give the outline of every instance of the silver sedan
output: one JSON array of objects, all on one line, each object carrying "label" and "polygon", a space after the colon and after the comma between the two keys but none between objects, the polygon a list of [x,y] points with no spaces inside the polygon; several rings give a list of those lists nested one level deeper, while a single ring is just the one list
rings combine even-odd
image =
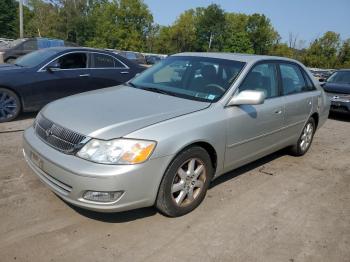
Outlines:
[{"label": "silver sedan", "polygon": [[42,181],[64,200],[74,205],[91,210],[106,212],[122,211],[154,205],[166,216],[181,216],[195,209],[204,199],[210,183],[214,179],[227,172],[286,147],[296,156],[304,155],[308,151],[316,130],[323,125],[328,117],[330,104],[324,92],[305,67],[297,61],[276,57],[213,53],[182,53],[167,58],[124,85],[81,94],[59,100],[48,105],[38,115],[33,126],[24,132],[24,155],[29,165]]}]

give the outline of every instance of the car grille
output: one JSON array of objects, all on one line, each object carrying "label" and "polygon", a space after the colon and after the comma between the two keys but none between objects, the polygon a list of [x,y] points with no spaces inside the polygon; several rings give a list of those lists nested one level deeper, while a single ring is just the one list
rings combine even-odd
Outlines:
[{"label": "car grille", "polygon": [[78,151],[86,141],[89,138],[75,132],[62,127],[58,125],[47,119],[40,114],[39,114],[36,119],[33,126],[38,137],[46,143],[57,150],[62,152],[66,154],[72,154]]}]

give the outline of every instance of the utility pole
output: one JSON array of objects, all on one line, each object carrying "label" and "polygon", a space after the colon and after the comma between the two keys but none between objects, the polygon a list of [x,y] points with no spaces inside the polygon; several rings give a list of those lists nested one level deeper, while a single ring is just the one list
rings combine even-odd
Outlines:
[{"label": "utility pole", "polygon": [[23,0],[19,0],[19,16],[20,26],[19,24],[20,28],[20,38],[23,38]]},{"label": "utility pole", "polygon": [[213,33],[211,32],[210,36],[209,45],[209,49],[208,50],[210,51],[212,43],[213,37]]}]

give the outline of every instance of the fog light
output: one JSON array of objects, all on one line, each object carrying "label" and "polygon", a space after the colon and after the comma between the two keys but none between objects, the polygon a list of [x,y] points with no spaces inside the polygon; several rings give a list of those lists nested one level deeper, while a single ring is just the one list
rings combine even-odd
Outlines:
[{"label": "fog light", "polygon": [[106,202],[104,203],[110,202],[114,202],[120,198],[122,196],[123,192],[124,191],[108,192],[102,192],[90,191],[86,191],[83,196],[84,199],[87,200],[97,202]]}]

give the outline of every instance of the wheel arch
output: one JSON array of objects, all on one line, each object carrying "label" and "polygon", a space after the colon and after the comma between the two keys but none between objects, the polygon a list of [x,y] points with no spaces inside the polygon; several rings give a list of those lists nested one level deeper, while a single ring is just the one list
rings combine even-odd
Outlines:
[{"label": "wheel arch", "polygon": [[313,118],[315,122],[315,129],[317,129],[319,122],[319,116],[318,112],[314,112],[310,117],[311,118]]},{"label": "wheel arch", "polygon": [[178,150],[174,156],[171,162],[181,153],[189,148],[197,146],[203,148],[207,152],[210,157],[213,169],[214,169],[214,174],[216,170],[218,162],[218,157],[217,152],[213,145],[206,141],[200,140],[198,141],[194,141],[185,145]]},{"label": "wheel arch", "polygon": [[6,62],[11,59],[17,60],[15,59],[19,58],[14,56],[11,56],[7,57],[4,61]]},{"label": "wheel arch", "polygon": [[24,108],[24,102],[23,98],[18,91],[13,88],[9,86],[0,85],[0,88],[6,89],[11,91],[15,93],[18,97],[20,101],[20,107],[21,105],[20,112],[23,112]]}]

